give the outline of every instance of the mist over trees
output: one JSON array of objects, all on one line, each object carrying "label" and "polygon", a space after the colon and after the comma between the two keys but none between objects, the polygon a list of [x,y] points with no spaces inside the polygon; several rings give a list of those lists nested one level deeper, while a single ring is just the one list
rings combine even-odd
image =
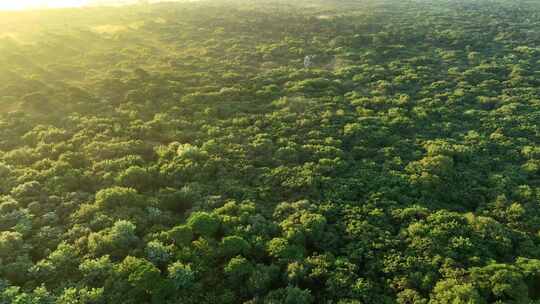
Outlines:
[{"label": "mist over trees", "polygon": [[540,303],[540,48],[540,3],[531,1],[374,1],[224,2],[165,3],[117,8],[90,8],[0,13],[0,303],[57,303],[61,304],[136,303],[356,304],[365,303],[428,304]]}]

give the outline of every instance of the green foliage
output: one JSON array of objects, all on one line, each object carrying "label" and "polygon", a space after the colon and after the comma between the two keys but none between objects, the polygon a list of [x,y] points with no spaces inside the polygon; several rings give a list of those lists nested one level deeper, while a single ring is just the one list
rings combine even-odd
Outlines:
[{"label": "green foliage", "polygon": [[228,256],[234,256],[242,254],[247,255],[250,249],[250,245],[247,241],[242,238],[238,236],[227,236],[222,239],[220,247],[223,255]]},{"label": "green foliage", "polygon": [[267,248],[269,255],[279,259],[291,260],[302,259],[304,256],[304,249],[303,247],[290,244],[286,239],[282,238],[273,238],[268,244]]},{"label": "green foliage", "polygon": [[524,280],[523,274],[519,268],[512,265],[500,264],[492,264],[479,268],[473,268],[471,272],[471,277],[477,284],[487,295],[488,297],[503,301],[515,302],[516,303],[529,301],[528,292],[528,287]]},{"label": "green foliage", "polygon": [[469,0],[402,1],[394,0],[330,1],[256,1],[232,0],[164,3],[0,13],[0,303],[153,303],[174,304],[236,303],[439,304],[536,303],[540,301],[540,94],[539,1]]},{"label": "green foliage", "polygon": [[120,173],[120,174],[117,178],[117,183],[125,187],[136,189],[146,189],[156,183],[156,178],[154,174],[152,174],[151,170],[143,168],[136,166],[131,166],[124,171]]},{"label": "green foliage", "polygon": [[170,246],[166,246],[162,243],[158,241],[151,241],[146,244],[146,248],[145,250],[147,259],[155,264],[160,265],[167,264],[171,257],[172,253],[172,249]]},{"label": "green foliage", "polygon": [[60,304],[74,304],[72,303],[81,304],[96,304],[105,303],[103,295],[103,289],[89,289],[85,288],[81,289],[73,288],[66,288],[58,298],[55,303]]},{"label": "green foliage", "polygon": [[138,258],[131,256],[127,256],[121,263],[115,266],[113,275],[108,280],[106,284],[107,289],[112,290],[108,295],[108,302],[137,303],[141,301],[148,301],[158,290],[163,279],[160,275],[160,270],[147,260]]},{"label": "green foliage", "polygon": [[464,303],[471,304],[479,304],[486,303],[484,299],[480,296],[479,292],[475,289],[473,285],[469,283],[462,284],[455,280],[451,279],[449,280],[441,281],[437,283],[433,291],[434,292],[429,303],[438,304]]},{"label": "green foliage", "polygon": [[187,224],[193,231],[196,234],[209,237],[214,236],[217,232],[220,226],[219,218],[213,214],[205,212],[196,212],[191,214],[187,220]]},{"label": "green foliage", "polygon": [[179,225],[174,227],[170,230],[167,233],[168,238],[169,238],[178,246],[182,246],[189,245],[193,239],[193,232],[191,227],[186,225]]},{"label": "green foliage", "polygon": [[268,294],[263,303],[272,304],[282,303],[287,304],[306,304],[313,303],[313,298],[309,291],[303,290],[296,287],[287,287],[287,288],[279,290],[274,291]]},{"label": "green foliage", "polygon": [[88,239],[88,246],[89,252],[96,256],[99,256],[109,254],[113,257],[121,257],[126,256],[139,241],[137,236],[135,233],[136,226],[129,221],[121,220],[114,223],[112,227],[99,232],[89,234]]},{"label": "green foliage", "polygon": [[187,265],[180,262],[173,262],[168,268],[168,276],[173,282],[174,287],[178,289],[185,289],[190,288],[194,284],[195,280],[195,273],[192,269],[190,265]]},{"label": "green foliage", "polygon": [[96,195],[96,204],[101,208],[106,208],[110,209],[115,208],[126,206],[140,206],[144,204],[143,197],[139,196],[136,190],[131,188],[118,187],[108,188],[109,189],[100,190]]},{"label": "green foliage", "polygon": [[99,286],[103,282],[109,277],[111,276],[113,269],[113,264],[110,259],[109,255],[106,255],[96,259],[86,259],[79,265],[79,269],[84,278],[84,282],[90,286]]}]

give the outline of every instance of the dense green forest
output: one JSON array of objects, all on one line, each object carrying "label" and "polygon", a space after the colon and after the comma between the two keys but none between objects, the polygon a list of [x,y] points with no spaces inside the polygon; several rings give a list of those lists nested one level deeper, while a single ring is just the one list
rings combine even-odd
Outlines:
[{"label": "dense green forest", "polygon": [[100,304],[104,303],[263,304],[435,304],[540,303],[540,1],[473,0],[233,1],[145,4],[115,8],[92,8],[0,13],[0,304]]}]

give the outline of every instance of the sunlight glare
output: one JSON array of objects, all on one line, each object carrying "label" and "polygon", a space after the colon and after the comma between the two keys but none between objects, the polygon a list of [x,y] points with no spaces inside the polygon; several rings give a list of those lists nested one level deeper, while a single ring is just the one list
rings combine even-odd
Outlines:
[{"label": "sunlight glare", "polygon": [[19,10],[41,8],[51,8],[74,7],[78,7],[83,6],[88,4],[89,0],[0,0],[0,10]]}]

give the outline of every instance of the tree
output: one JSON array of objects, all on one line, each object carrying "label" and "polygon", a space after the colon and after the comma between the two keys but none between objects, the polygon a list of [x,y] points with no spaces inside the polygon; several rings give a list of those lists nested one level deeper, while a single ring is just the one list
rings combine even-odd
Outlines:
[{"label": "tree", "polygon": [[67,288],[63,290],[62,294],[58,297],[55,303],[60,304],[70,304],[74,303],[81,304],[92,304],[97,303],[95,304],[106,303],[103,295],[104,291],[102,288],[96,289],[89,289],[85,288],[79,289],[71,287],[72,288]]},{"label": "tree", "polygon": [[195,212],[190,215],[187,221],[187,225],[192,228],[193,232],[196,234],[208,237],[212,237],[217,233],[220,226],[219,218],[215,215],[211,213],[203,212]]},{"label": "tree", "polygon": [[297,287],[289,287],[282,289],[274,290],[265,297],[264,303],[269,304],[275,304],[279,303],[290,304],[306,304],[313,303],[314,300],[311,294],[308,290],[303,290]]},{"label": "tree", "polygon": [[101,190],[96,194],[96,198],[95,202],[100,208],[104,208],[108,209],[121,207],[126,206],[143,206],[145,202],[143,198],[139,195],[135,189],[122,187],[114,187]]},{"label": "tree", "polygon": [[478,304],[487,303],[478,291],[472,284],[468,283],[461,283],[455,279],[448,279],[437,282],[432,294],[429,304],[448,304],[455,303]]},{"label": "tree", "polygon": [[484,298],[488,298],[492,297],[501,301],[506,301],[525,302],[530,301],[528,294],[528,287],[524,278],[523,271],[514,265],[502,264],[495,263],[486,266],[473,268],[471,272],[471,277],[482,293],[484,293]]},{"label": "tree", "polygon": [[172,253],[172,246],[166,246],[162,243],[158,241],[151,241],[146,244],[146,248],[145,250],[147,259],[156,265],[163,265],[167,263],[171,259]]},{"label": "tree", "polygon": [[240,255],[247,255],[250,249],[250,244],[242,238],[238,236],[227,236],[222,239],[221,244],[221,251],[224,256],[229,257]]},{"label": "tree", "polygon": [[160,270],[147,260],[138,258],[131,256],[127,256],[121,263],[115,266],[113,274],[106,283],[106,297],[107,301],[116,301],[124,303],[140,303],[140,301],[149,301],[152,297],[152,295],[158,292],[163,280],[161,276]]},{"label": "tree", "polygon": [[120,220],[115,222],[112,227],[96,233],[91,233],[88,237],[88,249],[93,255],[98,256],[109,254],[115,258],[120,258],[128,255],[132,248],[138,244],[139,240],[135,232],[136,226],[128,221]]},{"label": "tree", "polygon": [[195,280],[195,273],[192,269],[191,265],[187,264],[187,265],[177,261],[168,266],[168,276],[173,282],[173,286],[177,289],[188,289],[194,284]]},{"label": "tree", "polygon": [[179,225],[174,227],[170,230],[167,233],[168,238],[175,244],[178,246],[182,246],[189,245],[193,239],[193,232],[191,227],[186,225]]},{"label": "tree", "polygon": [[147,168],[143,168],[136,166],[131,166],[124,171],[120,173],[117,178],[117,182],[122,186],[134,189],[141,190],[147,189],[152,187],[152,185],[156,184],[156,176],[151,170]]}]

